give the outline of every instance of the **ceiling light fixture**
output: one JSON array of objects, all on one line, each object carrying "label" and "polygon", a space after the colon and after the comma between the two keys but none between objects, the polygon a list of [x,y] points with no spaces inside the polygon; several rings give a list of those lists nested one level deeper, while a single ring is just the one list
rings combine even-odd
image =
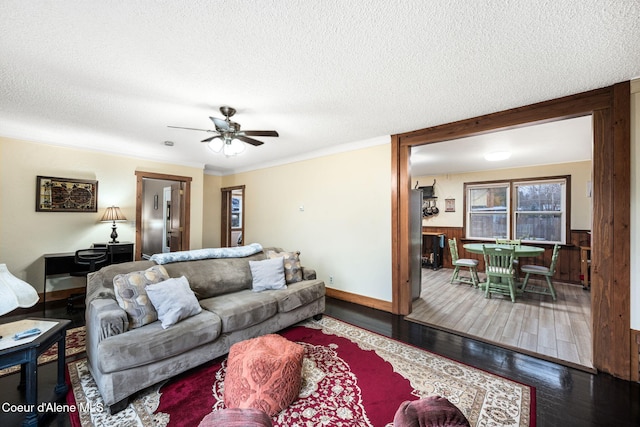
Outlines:
[{"label": "ceiling light fixture", "polygon": [[511,157],[511,152],[505,151],[495,151],[497,152],[493,152],[485,154],[484,157],[487,161],[500,161],[505,160]]},{"label": "ceiling light fixture", "polygon": [[216,154],[221,153],[228,157],[232,157],[245,152],[246,146],[244,142],[238,139],[232,138],[225,138],[224,140],[217,138],[208,143],[208,148]]}]

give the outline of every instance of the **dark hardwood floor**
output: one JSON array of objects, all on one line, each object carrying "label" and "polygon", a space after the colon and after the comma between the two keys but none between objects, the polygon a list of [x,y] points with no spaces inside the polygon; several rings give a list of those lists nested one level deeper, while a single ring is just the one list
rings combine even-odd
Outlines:
[{"label": "dark hardwood floor", "polygon": [[[595,375],[473,340],[406,321],[402,317],[334,299],[328,297],[326,309],[327,315],[479,368],[532,386],[536,388],[537,426],[634,426],[640,426],[640,384],[617,379],[607,374]],[[38,401],[48,401],[53,398],[56,371],[54,363],[42,366],[39,370],[39,390]],[[0,378],[0,403],[8,402],[13,404],[24,402],[23,398],[17,390],[19,375],[13,374]],[[47,317],[73,318],[74,327],[83,323],[82,312],[69,317],[62,307],[47,311]],[[65,427],[70,426],[67,414],[60,414],[43,420],[40,425]],[[0,411],[0,426],[19,426],[23,416]],[[17,320],[16,315],[11,318],[4,316],[2,322]],[[31,316],[40,316],[41,312],[27,314]]]}]

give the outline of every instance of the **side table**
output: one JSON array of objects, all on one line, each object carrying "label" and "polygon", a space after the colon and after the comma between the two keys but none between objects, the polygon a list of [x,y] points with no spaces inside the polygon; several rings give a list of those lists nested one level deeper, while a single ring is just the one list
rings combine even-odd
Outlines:
[{"label": "side table", "polygon": [[[67,319],[29,318],[19,321],[0,325],[0,333],[3,337],[0,346],[0,370],[20,363],[21,367],[20,385],[25,388],[26,403],[24,407],[27,414],[21,426],[37,427],[38,423],[37,401],[38,373],[37,358],[54,344],[58,342],[57,381],[54,392],[59,396],[67,392],[67,387],[65,380],[65,355],[66,333],[71,321]],[[23,340],[13,341],[14,333],[39,326],[44,332],[32,339],[27,338]]]}]

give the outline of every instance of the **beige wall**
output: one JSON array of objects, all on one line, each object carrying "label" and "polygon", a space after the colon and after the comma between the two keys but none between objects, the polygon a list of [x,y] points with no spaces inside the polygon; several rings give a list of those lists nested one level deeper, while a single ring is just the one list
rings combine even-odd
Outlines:
[{"label": "beige wall", "polygon": [[[328,287],[391,302],[391,164],[390,143],[372,147],[224,177],[221,183],[223,187],[245,185],[245,245],[256,241],[264,246],[277,246],[289,250],[300,250],[302,264],[316,269],[319,278],[324,280]],[[205,195],[220,198],[215,177],[205,177]],[[210,227],[208,214],[205,214],[205,228],[212,234],[202,240],[215,241],[213,228],[219,227],[219,220],[212,216],[215,225]],[[331,276],[335,279],[330,283]]]},{"label": "beige wall", "polygon": [[[592,181],[592,162],[576,162],[571,163],[533,167],[449,175],[418,177],[411,180],[414,185],[417,180],[420,186],[431,186],[435,178],[436,182],[434,194],[438,197],[437,203],[440,213],[423,219],[423,226],[444,227],[462,227],[464,216],[463,206],[464,194],[464,183],[479,182],[506,179],[515,179],[571,175],[571,228],[577,230],[591,230],[591,215],[592,209],[591,198],[587,196],[587,183]],[[455,198],[455,212],[445,212],[445,199]]]},{"label": "beige wall", "polygon": [[221,200],[222,176],[204,175],[203,206],[203,232],[202,241],[203,247],[213,248],[220,247],[221,237]]},{"label": "beige wall", "polygon": [[[99,222],[106,206],[118,205],[129,221],[117,224],[118,241],[135,241],[135,224],[136,182],[135,171],[147,171],[192,177],[191,232],[191,248],[202,248],[203,182],[203,171],[197,168],[165,164],[138,159],[109,155],[103,153],[66,148],[4,138],[0,138],[0,263],[5,263],[13,274],[31,284],[41,293],[43,287],[44,265],[43,254],[50,253],[68,252],[88,246],[95,242],[105,242],[109,240],[111,224]],[[36,175],[98,180],[98,213],[56,213],[35,211]],[[48,291],[77,286],[77,281],[70,283],[58,281]]]}]

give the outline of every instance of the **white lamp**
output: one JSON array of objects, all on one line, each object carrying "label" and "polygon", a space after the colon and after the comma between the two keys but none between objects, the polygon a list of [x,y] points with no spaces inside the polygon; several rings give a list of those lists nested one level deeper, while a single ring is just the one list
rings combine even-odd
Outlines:
[{"label": "white lamp", "polygon": [[8,270],[5,264],[0,264],[0,315],[3,315],[19,307],[26,308],[34,305],[38,302],[39,297],[36,291],[32,286],[20,279],[12,275]]}]

